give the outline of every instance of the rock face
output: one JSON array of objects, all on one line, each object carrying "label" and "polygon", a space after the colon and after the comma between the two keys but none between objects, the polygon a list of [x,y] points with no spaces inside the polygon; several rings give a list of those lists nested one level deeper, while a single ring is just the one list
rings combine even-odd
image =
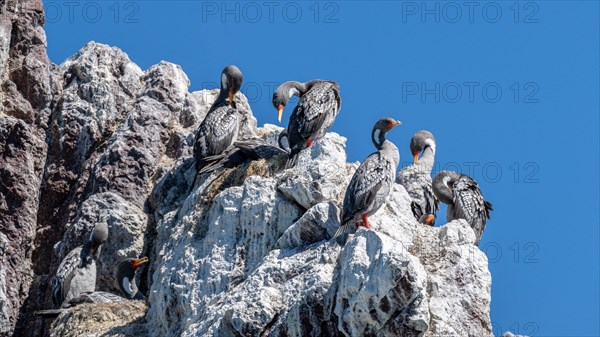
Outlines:
[{"label": "rock face", "polygon": [[32,265],[33,246],[37,227],[38,209],[41,202],[39,194],[46,158],[47,147],[45,130],[56,90],[53,83],[57,80],[53,65],[48,60],[45,49],[45,33],[43,29],[44,17],[40,1],[20,1],[0,0],[0,335],[10,334],[13,330],[28,293],[33,278]]},{"label": "rock face", "polygon": [[[195,132],[219,90],[188,92],[189,80],[180,67],[164,61],[144,71],[130,61],[126,54],[117,48],[91,42],[58,67],[46,59],[41,2],[0,0],[0,95],[0,336],[100,336],[492,336],[489,312],[491,279],[485,255],[474,245],[475,234],[463,220],[432,228],[417,224],[412,215],[409,196],[401,185],[395,186],[386,205],[371,219],[375,230],[360,229],[342,246],[330,239],[339,224],[339,209],[345,189],[358,164],[346,162],[345,138],[332,133],[300,155],[297,168],[285,171],[283,159],[262,160],[198,177],[195,186],[192,153]],[[62,258],[84,242],[92,227],[99,222],[107,223],[110,233],[98,263],[97,290],[118,292],[113,280],[115,266],[121,258],[148,255],[151,262],[139,276],[140,289],[147,294],[147,303],[86,304],[66,311],[52,323],[33,316],[34,311],[51,307],[50,282]],[[280,128],[268,124],[259,129],[245,97],[239,93],[235,100],[243,112],[241,138],[259,137],[275,145]]]},{"label": "rock face", "polygon": [[[319,181],[320,168],[343,164],[347,169],[330,171],[332,181],[348,181],[356,165],[339,163],[339,153],[326,148],[343,148],[344,138],[330,134],[305,156],[316,155],[317,161],[300,161],[301,169],[272,173],[267,163],[257,163],[222,175],[236,175],[242,170],[262,173],[242,180],[232,180],[232,187],[219,186],[220,191],[212,198],[211,184],[219,184],[209,177],[190,193],[180,207],[165,213],[157,224],[156,253],[148,316],[148,332],[154,336],[337,336],[436,336],[441,335],[492,336],[489,315],[489,294],[491,282],[485,255],[474,245],[475,235],[465,221],[456,221],[439,228],[430,228],[416,223],[409,208],[409,196],[401,186],[396,186],[386,206],[373,219],[377,231],[360,230],[342,247],[329,239],[339,224],[340,195],[329,194],[333,201],[324,202],[318,197],[332,193],[328,185]],[[302,172],[297,180],[308,184],[290,184],[289,175]]]}]

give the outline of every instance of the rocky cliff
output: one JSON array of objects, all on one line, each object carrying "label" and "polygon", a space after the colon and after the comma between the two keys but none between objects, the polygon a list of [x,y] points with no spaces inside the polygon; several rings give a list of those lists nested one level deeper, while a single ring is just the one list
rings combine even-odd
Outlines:
[{"label": "rocky cliff", "polygon": [[[410,212],[408,195],[400,185],[395,186],[387,204],[372,220],[374,231],[360,230],[342,247],[329,239],[339,225],[339,210],[345,187],[358,164],[346,162],[345,138],[333,133],[301,155],[297,170],[283,170],[284,163],[277,159],[255,162],[201,176],[192,187],[195,174],[191,157],[194,133],[219,91],[188,92],[189,80],[180,67],[164,61],[143,71],[117,48],[91,42],[58,67],[46,58],[43,8],[39,1],[0,0],[0,336],[36,336],[52,334],[63,336],[441,336],[492,336],[489,314],[491,280],[486,257],[473,243],[476,235],[464,221],[457,221],[434,228],[417,224]],[[49,283],[61,259],[82,241],[97,222],[107,222],[111,232],[99,262],[97,290],[117,291],[112,278],[114,265],[120,258],[147,255],[151,261],[138,280],[148,302],[82,305],[63,314],[53,323],[34,316],[33,311],[51,306]],[[244,95],[238,94],[235,101],[243,108],[242,137],[257,136],[275,144],[279,128],[268,124],[259,129]]]}]

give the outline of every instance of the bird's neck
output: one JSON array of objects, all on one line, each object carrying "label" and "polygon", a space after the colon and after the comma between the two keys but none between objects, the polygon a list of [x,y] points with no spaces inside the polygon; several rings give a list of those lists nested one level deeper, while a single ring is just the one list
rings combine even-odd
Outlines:
[{"label": "bird's neck", "polygon": [[295,81],[291,81],[287,83],[286,87],[288,98],[290,98],[294,96],[300,97],[306,93],[310,88],[308,84],[311,82],[303,83]]},{"label": "bird's neck", "polygon": [[379,150],[381,150],[387,140],[386,137],[386,131],[382,131],[382,130],[378,128],[374,128],[372,132],[372,141],[375,147]]},{"label": "bird's neck", "polygon": [[433,189],[434,193],[439,200],[444,203],[449,205],[453,203],[453,192],[449,186],[453,184],[453,179],[447,175],[442,175],[438,174],[433,182]]},{"label": "bird's neck", "polygon": [[229,99],[229,91],[226,89],[221,89],[217,98],[213,103],[210,108],[209,111],[211,111],[215,109],[220,106],[229,105],[235,109],[237,109],[237,105],[236,105],[235,101],[231,102],[228,103]]},{"label": "bird's neck", "polygon": [[219,94],[216,100],[215,99],[215,103],[218,102],[223,102],[229,99],[229,91],[228,89],[221,86]]},{"label": "bird's neck", "polygon": [[390,141],[386,139],[385,139],[381,147],[380,149],[379,147],[379,152],[383,154],[394,163],[394,173],[399,163],[399,152],[396,146]]},{"label": "bird's neck", "polygon": [[122,276],[121,279],[121,287],[124,294],[127,298],[131,299],[135,298],[136,295],[138,291],[137,287],[135,283],[135,277],[131,278],[128,276]]},{"label": "bird's neck", "polygon": [[433,168],[433,167],[435,160],[435,147],[427,146],[424,150],[422,155],[417,165],[421,168],[423,172],[430,174]]}]

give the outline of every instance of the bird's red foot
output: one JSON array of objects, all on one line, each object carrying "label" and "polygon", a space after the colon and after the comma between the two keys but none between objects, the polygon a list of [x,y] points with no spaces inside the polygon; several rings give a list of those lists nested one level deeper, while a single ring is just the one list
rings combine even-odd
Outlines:
[{"label": "bird's red foot", "polygon": [[363,214],[362,215],[362,220],[364,224],[364,225],[367,229],[371,229],[371,227],[368,221],[368,218],[366,213],[365,213]]},{"label": "bird's red foot", "polygon": [[309,138],[306,142],[307,146],[307,147],[311,147],[313,144],[313,140]]}]

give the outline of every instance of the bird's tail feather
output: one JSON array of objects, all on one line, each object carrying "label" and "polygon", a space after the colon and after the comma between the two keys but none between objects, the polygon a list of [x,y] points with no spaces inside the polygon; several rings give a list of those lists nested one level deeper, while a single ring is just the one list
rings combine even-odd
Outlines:
[{"label": "bird's tail feather", "polygon": [[35,312],[35,315],[47,318],[51,318],[59,316],[65,309],[51,309],[47,310],[40,310]]},{"label": "bird's tail feather", "polygon": [[202,174],[214,171],[219,168],[223,167],[223,163],[227,157],[227,153],[222,153],[220,154],[211,156],[203,158],[202,162],[199,166],[198,174]]},{"label": "bird's tail feather", "polygon": [[237,147],[243,151],[247,151],[249,152],[253,150],[253,146],[255,146],[257,145],[249,142],[243,142],[239,141],[241,142],[236,142],[236,147]]},{"label": "bird's tail feather", "polygon": [[291,152],[286,162],[285,169],[288,169],[293,167],[297,165],[299,154],[298,152]]},{"label": "bird's tail feather", "polygon": [[206,173],[212,172],[216,170],[221,167],[222,167],[222,163],[219,161],[215,162],[213,162],[203,167],[198,171],[198,175],[200,175]]},{"label": "bird's tail feather", "polygon": [[193,189],[200,176],[206,173],[210,173],[223,166],[222,162],[221,160],[215,161],[210,161],[202,160],[202,164],[197,166],[197,171],[190,187],[188,193]]},{"label": "bird's tail feather", "polygon": [[351,230],[355,227],[351,225],[341,225],[335,232],[335,233],[331,239],[331,240],[337,242],[342,247],[345,243],[346,245],[346,240],[348,240],[348,235],[353,233],[353,230]]},{"label": "bird's tail feather", "polygon": [[347,222],[342,222],[342,223],[333,236],[332,239],[343,245],[346,239],[348,234],[350,234],[354,233],[355,226],[354,226],[350,223],[346,221]]},{"label": "bird's tail feather", "polygon": [[486,216],[489,220],[490,216],[490,211],[493,211],[493,208],[491,203],[485,200],[484,199],[484,204],[486,211]]},{"label": "bird's tail feather", "polygon": [[332,238],[333,239],[334,239],[346,233],[347,231],[347,227],[349,227],[345,225],[341,225],[336,231]]}]

